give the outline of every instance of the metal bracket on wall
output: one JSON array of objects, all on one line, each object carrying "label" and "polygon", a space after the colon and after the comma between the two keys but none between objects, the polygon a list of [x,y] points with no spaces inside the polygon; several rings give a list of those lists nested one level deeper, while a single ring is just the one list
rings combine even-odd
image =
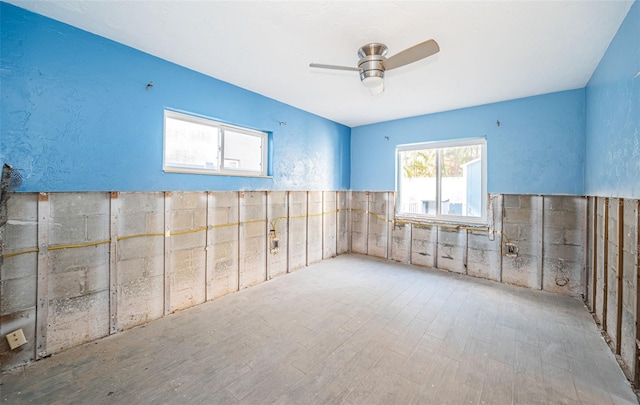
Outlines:
[{"label": "metal bracket on wall", "polygon": [[48,253],[49,226],[50,210],[49,195],[46,193],[40,193],[38,197],[38,223],[37,227],[38,247],[37,273],[38,271],[37,292],[36,321],[35,352],[36,361],[47,356],[48,295],[48,264],[49,260]]},{"label": "metal bracket on wall", "polygon": [[117,309],[118,293],[117,288],[118,284],[117,277],[117,252],[118,230],[118,202],[119,192],[110,192],[110,241],[109,264],[109,275],[110,281],[109,285],[110,292],[109,297],[109,304],[110,334],[115,334],[117,331]]},{"label": "metal bracket on wall", "polygon": [[170,238],[171,234],[170,228],[171,220],[172,200],[172,196],[171,192],[164,192],[164,227],[165,231],[164,246],[164,314],[166,315],[171,312],[170,304],[171,305],[170,295],[171,291],[171,267],[170,263],[171,255],[171,242]]}]

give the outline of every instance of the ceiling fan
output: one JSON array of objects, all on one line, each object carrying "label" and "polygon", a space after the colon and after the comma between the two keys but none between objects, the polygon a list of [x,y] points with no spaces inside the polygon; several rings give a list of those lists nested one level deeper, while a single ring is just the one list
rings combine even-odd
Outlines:
[{"label": "ceiling fan", "polygon": [[440,49],[438,44],[435,40],[431,39],[406,49],[388,58],[387,59],[386,54],[388,49],[386,45],[379,43],[370,43],[363,46],[357,52],[359,58],[358,67],[353,67],[312,63],[308,66],[314,68],[353,71],[359,72],[362,84],[367,87],[372,95],[381,94],[384,90],[384,77],[385,71],[390,70],[407,65],[436,54]]}]

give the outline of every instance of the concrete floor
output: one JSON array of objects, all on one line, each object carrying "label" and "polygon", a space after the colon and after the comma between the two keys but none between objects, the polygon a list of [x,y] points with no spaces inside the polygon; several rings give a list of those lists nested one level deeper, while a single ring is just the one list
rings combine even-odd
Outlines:
[{"label": "concrete floor", "polygon": [[517,404],[637,404],[637,399],[583,304],[578,300],[457,275],[413,267],[357,255],[344,255],[277,279],[60,354],[34,364],[2,375],[1,396],[3,403],[97,404],[101,403],[306,404],[334,403],[355,404]]}]

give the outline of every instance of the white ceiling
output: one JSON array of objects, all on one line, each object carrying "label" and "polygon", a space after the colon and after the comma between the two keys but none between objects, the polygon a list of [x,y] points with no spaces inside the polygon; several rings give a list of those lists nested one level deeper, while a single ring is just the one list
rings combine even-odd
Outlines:
[{"label": "white ceiling", "polygon": [[[374,2],[314,1],[108,1],[8,0],[13,4],[108,38],[197,71],[352,127],[360,125],[582,87],[586,84],[632,4],[633,0],[585,1],[380,1]],[[387,57],[432,37],[442,48],[438,55],[386,73],[386,92],[372,97],[361,84],[356,72],[318,70],[307,67],[310,62],[357,66],[357,48],[369,42],[382,42],[390,48]]]}]

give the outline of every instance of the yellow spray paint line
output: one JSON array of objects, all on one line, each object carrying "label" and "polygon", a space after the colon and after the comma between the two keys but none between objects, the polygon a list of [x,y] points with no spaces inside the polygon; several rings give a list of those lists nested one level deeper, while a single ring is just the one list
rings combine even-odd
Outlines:
[{"label": "yellow spray paint line", "polygon": [[102,240],[104,241],[92,242],[78,244],[60,245],[47,247],[47,251],[51,251],[65,249],[78,248],[85,247],[96,246],[109,243],[112,241],[110,240]]},{"label": "yellow spray paint line", "polygon": [[30,249],[28,250],[10,253],[7,253],[3,255],[3,258],[7,258],[16,256],[24,254],[33,253],[38,253],[39,251],[38,249],[34,248],[35,249]]},{"label": "yellow spray paint line", "polygon": [[[236,226],[243,224],[266,222],[270,223],[275,233],[277,223],[281,219],[299,219],[307,217],[314,217],[328,215],[344,211],[358,212],[365,213],[381,221],[397,224],[406,225],[416,223],[384,218],[372,212],[361,209],[348,208],[332,210],[320,213],[298,215],[294,216],[280,216],[270,221],[266,219],[262,219],[250,220],[225,224],[212,225],[178,232],[171,232],[170,235],[182,235],[200,232],[208,230]],[[511,242],[504,232],[459,225],[445,224],[422,224],[418,223],[417,225],[434,226],[445,228],[450,228],[468,230],[476,232],[500,234],[506,240],[502,244]],[[112,240],[103,240],[97,242],[52,246],[47,247],[48,251],[96,246],[109,243]],[[165,236],[165,233],[142,233],[118,237],[117,240],[119,241],[141,237]],[[22,251],[3,254],[2,258],[8,258],[30,253],[38,253],[40,249],[35,248]]]},{"label": "yellow spray paint line", "polygon": [[166,234],[162,233],[142,233],[138,234],[134,234],[125,236],[118,237],[117,240],[120,241],[134,238],[143,237],[159,236],[163,236]]}]

